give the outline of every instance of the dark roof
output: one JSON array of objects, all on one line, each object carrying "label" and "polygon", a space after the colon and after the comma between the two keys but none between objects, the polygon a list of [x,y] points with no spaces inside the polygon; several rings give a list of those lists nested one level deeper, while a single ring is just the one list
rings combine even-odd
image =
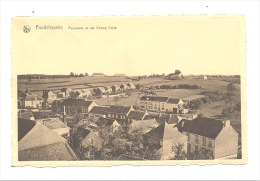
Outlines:
[{"label": "dark roof", "polygon": [[157,119],[159,116],[159,114],[148,114],[150,115],[145,115],[144,120],[155,119],[153,118]]},{"label": "dark roof", "polygon": [[185,136],[185,135],[179,132],[178,129],[171,124],[169,124],[165,122],[166,123],[164,123],[153,129],[144,135],[146,136],[153,137],[151,138],[156,138],[161,140],[168,139],[177,138],[177,139]]},{"label": "dark roof", "polygon": [[83,99],[73,99],[69,98],[65,100],[64,100],[61,105],[64,106],[64,105],[67,106],[83,106],[88,107],[94,102],[92,101],[87,101]]},{"label": "dark roof", "polygon": [[111,105],[107,111],[107,113],[111,113],[122,114],[126,114],[130,111],[131,107],[132,106],[122,106],[112,105],[112,107]]},{"label": "dark roof", "polygon": [[18,118],[18,141],[19,141],[32,129],[35,125],[35,121],[27,119]]},{"label": "dark roof", "polygon": [[180,99],[169,98],[169,101],[168,99],[167,103],[178,104],[180,100]]},{"label": "dark roof", "polygon": [[144,116],[146,113],[145,111],[131,111],[128,116],[128,119],[142,120]]},{"label": "dark roof", "polygon": [[110,126],[115,122],[113,121],[117,121],[115,119],[107,118],[99,118],[99,125],[103,125]]},{"label": "dark roof", "polygon": [[173,124],[178,123],[179,119],[177,115],[171,115],[170,119],[166,122],[169,124]]},{"label": "dark roof", "polygon": [[214,118],[197,117],[196,119],[190,120],[185,119],[181,120],[178,124],[174,125],[178,128],[178,130],[182,132],[183,131],[211,138],[215,139],[223,128],[223,122],[220,120],[212,119]]},{"label": "dark roof", "polygon": [[106,113],[109,108],[109,107],[98,106],[94,106],[90,111],[89,113],[96,114],[98,114],[105,115]]},{"label": "dark roof", "polygon": [[170,97],[166,97],[154,96],[144,96],[139,99],[141,100],[155,101],[158,102],[166,102],[169,98]]}]

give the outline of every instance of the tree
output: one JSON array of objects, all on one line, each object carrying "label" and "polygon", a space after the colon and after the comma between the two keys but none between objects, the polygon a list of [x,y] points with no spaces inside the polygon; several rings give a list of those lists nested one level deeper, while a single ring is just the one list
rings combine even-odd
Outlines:
[{"label": "tree", "polygon": [[70,74],[70,77],[74,77],[74,73],[72,71]]},{"label": "tree", "polygon": [[232,116],[232,114],[234,111],[233,106],[234,108],[235,100],[235,93],[236,89],[233,83],[229,83],[226,88],[225,101],[226,104],[222,112],[223,115],[226,116],[230,116],[230,120]]},{"label": "tree", "polygon": [[187,159],[190,160],[206,160],[213,159],[213,155],[212,151],[205,148],[201,148],[196,151],[192,152],[191,152],[187,154]]},{"label": "tree", "polygon": [[140,90],[141,89],[141,85],[139,84],[137,84],[136,87],[136,89]]},{"label": "tree", "polygon": [[79,77],[84,77],[84,75],[85,74],[81,73],[80,72]]},{"label": "tree", "polygon": [[88,73],[85,73],[85,76],[89,76]]},{"label": "tree", "polygon": [[180,74],[182,72],[180,70],[176,69],[175,72],[175,74]]},{"label": "tree", "polygon": [[191,109],[196,110],[200,109],[202,105],[202,101],[199,99],[194,100],[190,101],[189,106]]},{"label": "tree", "polygon": [[178,145],[173,146],[172,151],[174,152],[174,156],[173,160],[186,160],[187,158],[187,154],[185,150],[184,149],[184,144],[180,143],[176,144]]}]

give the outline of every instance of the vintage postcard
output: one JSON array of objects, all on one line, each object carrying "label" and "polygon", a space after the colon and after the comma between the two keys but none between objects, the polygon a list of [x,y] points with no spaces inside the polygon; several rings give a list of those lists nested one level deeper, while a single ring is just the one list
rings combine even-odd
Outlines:
[{"label": "vintage postcard", "polygon": [[245,17],[237,15],[169,15],[167,16],[114,16],[92,17],[13,17],[12,22],[12,135],[13,166],[95,166],[132,165],[173,165],[214,164],[247,164],[246,91],[246,30]]}]

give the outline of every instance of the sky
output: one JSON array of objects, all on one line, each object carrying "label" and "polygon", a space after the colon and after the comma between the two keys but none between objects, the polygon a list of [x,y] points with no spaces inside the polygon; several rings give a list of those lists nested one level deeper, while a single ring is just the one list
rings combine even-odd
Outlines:
[{"label": "sky", "polygon": [[[194,74],[221,74],[228,75],[241,74],[241,63],[244,59],[245,55],[245,28],[244,19],[240,16],[200,16],[147,16],[117,17],[97,17],[75,18],[31,18],[23,17],[13,19],[12,30],[12,64],[13,72],[20,74],[69,74],[70,72],[91,74],[95,72],[99,72],[111,75],[122,73],[129,75],[169,74],[178,69],[185,75]],[[37,24],[38,26],[62,26],[62,29],[53,30],[49,29],[36,29]],[[29,25],[32,30],[28,33],[23,33],[23,25]],[[73,29],[71,28],[83,27],[83,29]],[[101,29],[98,27],[105,27],[108,29]],[[107,27],[114,27],[117,29],[110,29]]]}]

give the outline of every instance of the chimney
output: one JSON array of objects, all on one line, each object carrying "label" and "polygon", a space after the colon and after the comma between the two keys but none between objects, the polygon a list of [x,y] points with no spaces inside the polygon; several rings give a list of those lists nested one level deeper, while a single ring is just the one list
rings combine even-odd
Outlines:
[{"label": "chimney", "polygon": [[224,121],[223,122],[223,127],[230,127],[230,120],[226,120]]}]

